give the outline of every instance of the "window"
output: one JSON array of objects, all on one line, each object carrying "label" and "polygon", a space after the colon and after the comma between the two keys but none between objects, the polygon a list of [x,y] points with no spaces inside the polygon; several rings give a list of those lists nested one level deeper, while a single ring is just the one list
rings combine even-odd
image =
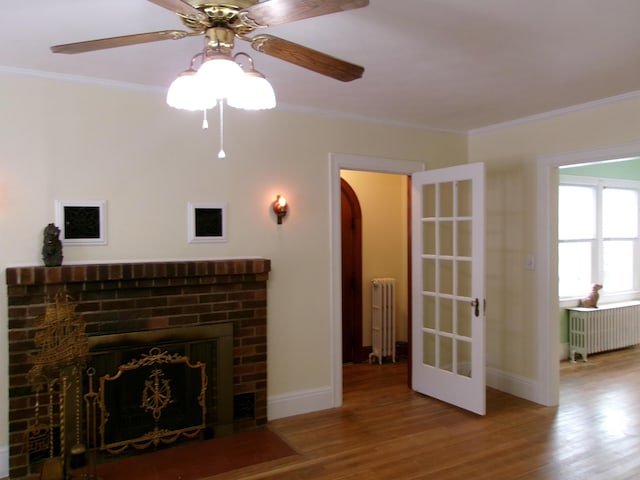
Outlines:
[{"label": "window", "polygon": [[566,299],[585,296],[590,290],[591,283],[600,283],[604,286],[601,295],[612,295],[636,292],[640,290],[640,275],[634,267],[640,262],[640,237],[639,228],[640,182],[560,175],[559,192],[559,222],[558,229],[559,243],[558,250],[559,296]]}]

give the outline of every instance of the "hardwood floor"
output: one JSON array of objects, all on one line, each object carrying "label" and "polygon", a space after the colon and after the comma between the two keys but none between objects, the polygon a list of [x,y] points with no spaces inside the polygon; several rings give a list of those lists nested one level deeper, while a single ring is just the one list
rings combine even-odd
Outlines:
[{"label": "hardwood floor", "polygon": [[341,408],[281,419],[269,423],[269,427],[296,451],[297,455],[212,477],[217,480],[238,479],[319,480],[404,479],[515,479],[610,480],[640,478],[640,349],[633,348],[591,356],[587,363],[561,363],[561,400],[558,408],[545,407],[490,389],[487,394],[488,415],[480,417],[415,393],[406,387],[407,364],[352,365],[344,367],[344,404]]}]

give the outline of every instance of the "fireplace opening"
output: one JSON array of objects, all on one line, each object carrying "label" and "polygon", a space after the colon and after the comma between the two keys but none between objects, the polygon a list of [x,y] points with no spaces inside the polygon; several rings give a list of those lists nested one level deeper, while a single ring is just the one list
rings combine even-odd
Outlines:
[{"label": "fireplace opening", "polygon": [[[211,432],[206,436],[207,417],[215,416],[215,391],[207,389],[208,376],[197,366],[200,362],[189,362],[190,356],[183,345],[173,346],[164,344],[147,350],[138,349],[125,351],[116,369],[93,367],[97,373],[88,378],[92,381],[97,376],[100,380],[99,388],[102,393],[99,402],[104,401],[103,414],[96,424],[100,427],[101,448],[108,448],[113,453],[128,446],[142,449],[149,442],[157,449],[165,439],[169,444],[180,435],[212,437]],[[140,365],[134,370],[119,370],[126,365]],[[156,364],[143,365],[146,359],[156,359]],[[117,374],[117,378],[107,372],[123,372]],[[184,361],[169,363],[175,359]],[[206,393],[201,401],[201,392]],[[94,360],[93,365],[100,363]]]},{"label": "fireplace opening", "polygon": [[[184,441],[222,436],[233,432],[233,380],[231,375],[233,359],[233,324],[220,324],[166,329],[90,337],[88,367],[83,379],[84,429],[88,447],[100,452],[101,457],[151,449],[158,449]],[[66,445],[72,445],[77,433],[70,424]]]}]

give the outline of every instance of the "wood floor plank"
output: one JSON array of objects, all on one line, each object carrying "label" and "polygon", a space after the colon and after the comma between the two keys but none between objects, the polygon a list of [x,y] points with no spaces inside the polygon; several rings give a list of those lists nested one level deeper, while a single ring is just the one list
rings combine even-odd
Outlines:
[{"label": "wood floor plank", "polygon": [[561,398],[559,407],[544,407],[492,389],[487,390],[487,416],[480,417],[414,392],[407,388],[407,365],[402,363],[377,365],[362,364],[344,366],[343,407],[271,421],[268,426],[294,449],[299,455],[216,476],[215,480],[245,479],[250,480],[359,480],[368,478],[408,480],[426,479],[449,480],[467,479],[620,480],[640,478],[640,348],[629,349],[589,356],[589,362],[561,363]]}]

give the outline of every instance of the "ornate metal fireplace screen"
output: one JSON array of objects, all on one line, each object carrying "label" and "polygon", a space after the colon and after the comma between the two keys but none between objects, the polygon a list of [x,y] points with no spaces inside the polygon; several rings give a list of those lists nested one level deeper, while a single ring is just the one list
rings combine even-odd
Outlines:
[{"label": "ornate metal fireplace screen", "polygon": [[76,306],[65,291],[60,291],[36,322],[38,328],[34,337],[35,351],[29,354],[32,366],[27,375],[34,393],[33,400],[34,417],[28,421],[25,441],[30,463],[47,462],[57,468],[82,465],[86,460],[95,465],[98,451],[115,456],[128,449],[139,450],[171,444],[181,439],[218,437],[233,433],[233,323],[225,323],[177,327],[86,337],[84,319],[75,312]]},{"label": "ornate metal fireplace screen", "polygon": [[[172,443],[181,437],[194,438],[206,428],[207,410],[206,394],[208,382],[205,363],[199,361],[192,363],[188,357],[175,353],[171,354],[154,346],[145,354],[119,366],[115,375],[105,374],[100,377],[98,392],[94,388],[95,370],[89,369],[89,391],[85,394],[86,420],[90,430],[96,431],[96,422],[100,440],[100,450],[114,454],[118,454],[130,447],[140,450],[153,446]],[[125,431],[131,433],[137,430],[139,434],[130,438],[122,438],[122,424],[110,429],[109,419],[113,417],[113,409],[119,410],[119,415],[128,418],[133,428]],[[181,428],[173,428],[176,411],[183,411],[185,407],[190,411],[192,420],[198,420],[194,425],[184,425],[185,419],[181,419]],[[195,398],[184,398],[184,394],[190,391],[195,394]],[[172,411],[171,406],[178,404],[180,408]],[[192,384],[190,388],[184,388],[184,382]],[[100,413],[99,422],[95,414],[97,409]],[[150,427],[150,431],[140,431]],[[199,415],[195,414],[199,408]]]}]

